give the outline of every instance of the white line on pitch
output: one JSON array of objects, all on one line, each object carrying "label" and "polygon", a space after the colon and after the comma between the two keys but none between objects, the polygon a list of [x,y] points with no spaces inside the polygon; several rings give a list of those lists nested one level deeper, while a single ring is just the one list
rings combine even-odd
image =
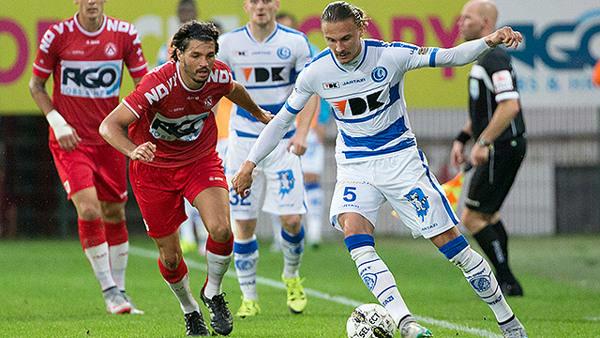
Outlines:
[{"label": "white line on pitch", "polygon": [[[482,337],[497,338],[501,338],[501,336],[486,330],[474,328],[428,317],[418,316],[414,317],[420,321],[449,329],[473,334]],[[309,295],[317,298],[352,307],[356,307],[364,303],[362,302],[345,297],[332,295],[310,288],[305,288],[305,292]],[[129,252],[131,254],[142,257],[157,259],[158,255],[156,251],[131,246]],[[256,280],[257,283],[279,289],[285,290],[285,285],[281,282],[271,279],[263,277],[257,275]],[[189,267],[201,270],[206,272],[206,264],[197,262],[190,259],[186,259],[186,263]],[[226,274],[227,277],[237,279],[236,273],[229,271]]]}]

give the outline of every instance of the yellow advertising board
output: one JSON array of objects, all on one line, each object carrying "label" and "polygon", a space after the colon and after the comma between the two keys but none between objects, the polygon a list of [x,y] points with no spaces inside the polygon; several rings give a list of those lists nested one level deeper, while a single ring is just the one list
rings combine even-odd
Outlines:
[{"label": "yellow advertising board", "polygon": [[[4,5],[0,18],[0,101],[0,114],[38,114],[38,109],[29,95],[28,82],[31,76],[31,65],[37,51],[39,40],[49,26],[55,22],[73,15],[78,8],[72,1],[44,0],[29,0],[25,1],[9,1]],[[372,20],[368,30],[369,37],[387,40],[400,40],[420,45],[448,47],[458,44],[460,40],[457,22],[464,1],[444,1],[428,0],[412,1],[382,0],[374,1],[356,0],[354,4],[364,9]],[[176,27],[175,10],[178,1],[151,0],[135,1],[111,0],[105,4],[105,14],[134,23],[141,37],[144,52],[151,66],[156,62],[157,51]],[[405,92],[409,108],[422,108],[465,107],[467,101],[466,86],[467,66],[459,69],[439,69],[423,70],[407,75]],[[312,43],[321,48],[326,47],[319,28],[320,14],[329,1],[301,1],[281,0],[281,9],[295,15],[299,21],[301,30],[307,33]],[[216,19],[227,29],[245,24],[247,18],[242,7],[243,0],[202,1],[198,1],[201,19]],[[133,89],[131,81],[126,74],[121,96]],[[50,83],[47,88],[51,91]]]}]

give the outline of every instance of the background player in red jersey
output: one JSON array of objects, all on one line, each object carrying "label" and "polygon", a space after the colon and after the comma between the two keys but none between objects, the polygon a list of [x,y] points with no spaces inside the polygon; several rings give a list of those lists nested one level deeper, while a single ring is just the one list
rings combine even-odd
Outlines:
[{"label": "background player in red jersey", "polygon": [[[79,236],[82,246],[102,289],[108,313],[143,313],[134,308],[125,293],[125,273],[129,247],[124,208],[127,197],[126,170],[126,158],[103,141],[98,132],[99,124],[118,103],[124,62],[136,84],[147,71],[147,66],[136,30],[130,23],[103,15],[104,0],[76,0],[80,10],[72,17],[56,24],[46,31],[41,41],[33,67],[33,76],[30,82],[30,89],[33,99],[45,115],[50,125],[49,145],[60,178],[77,211]],[[44,86],[52,73],[54,86],[51,100]]]},{"label": "background player in red jersey", "polygon": [[[189,287],[188,272],[180,247],[178,228],[186,219],[183,196],[198,209],[209,234],[206,247],[208,274],[200,296],[209,309],[212,328],[219,334],[229,334],[233,327],[233,319],[221,292],[222,279],[228,268],[233,246],[233,236],[230,225],[228,189],[221,161],[216,152],[217,131],[213,108],[223,95],[245,109],[265,124],[272,117],[253,102],[244,87],[234,81],[228,67],[215,59],[218,48],[218,31],[213,24],[193,21],[183,25],[173,37],[173,59],[145,76],[139,85],[101,124],[100,133],[108,142],[131,159],[130,173],[133,189],[150,236],[155,242],[159,251],[158,265],[162,275],[178,299],[185,316],[187,335],[205,335],[209,334]],[[129,126],[129,137],[125,130]]]}]

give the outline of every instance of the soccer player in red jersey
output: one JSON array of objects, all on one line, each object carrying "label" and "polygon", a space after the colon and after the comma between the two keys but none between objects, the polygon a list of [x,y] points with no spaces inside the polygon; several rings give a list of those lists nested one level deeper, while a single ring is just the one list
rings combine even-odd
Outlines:
[{"label": "soccer player in red jersey", "polygon": [[198,209],[209,234],[206,247],[208,273],[200,297],[209,309],[212,328],[219,334],[227,335],[233,330],[233,319],[221,292],[221,283],[230,263],[233,246],[233,236],[230,225],[228,188],[221,161],[216,153],[217,131],[213,107],[224,96],[245,109],[265,124],[273,117],[254,103],[243,86],[234,81],[228,67],[214,58],[218,50],[218,32],[213,24],[193,21],[183,25],[172,39],[173,51],[172,60],[155,69],[143,78],[139,85],[100,125],[100,134],[112,145],[131,159],[130,178],[149,235],[155,242],[159,251],[158,269],[179,301],[184,313],[187,335],[209,335],[198,306],[190,291],[188,272],[180,247],[178,228],[186,219],[183,196]]},{"label": "soccer player in red jersey", "polygon": [[[80,242],[101,287],[108,312],[113,314],[124,313],[143,313],[133,307],[125,292],[125,274],[129,247],[124,208],[127,197],[126,170],[126,158],[103,140],[98,133],[100,122],[119,104],[119,95],[124,63],[136,84],[147,71],[147,66],[136,30],[130,23],[104,15],[104,0],[76,0],[79,10],[74,16],[50,27],[43,36],[33,66],[33,74],[29,86],[33,99],[45,115],[50,125],[49,145],[59,175],[68,196],[73,202],[77,211]],[[51,99],[44,85],[52,73],[54,84]]]}]

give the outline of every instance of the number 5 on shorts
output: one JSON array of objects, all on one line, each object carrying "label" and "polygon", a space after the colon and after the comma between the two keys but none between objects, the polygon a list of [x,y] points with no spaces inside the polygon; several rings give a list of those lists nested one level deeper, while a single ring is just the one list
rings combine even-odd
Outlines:
[{"label": "number 5 on shorts", "polygon": [[356,200],[357,196],[355,192],[357,188],[355,187],[350,187],[348,186],[344,188],[343,199],[344,201],[348,202],[352,202]]}]

